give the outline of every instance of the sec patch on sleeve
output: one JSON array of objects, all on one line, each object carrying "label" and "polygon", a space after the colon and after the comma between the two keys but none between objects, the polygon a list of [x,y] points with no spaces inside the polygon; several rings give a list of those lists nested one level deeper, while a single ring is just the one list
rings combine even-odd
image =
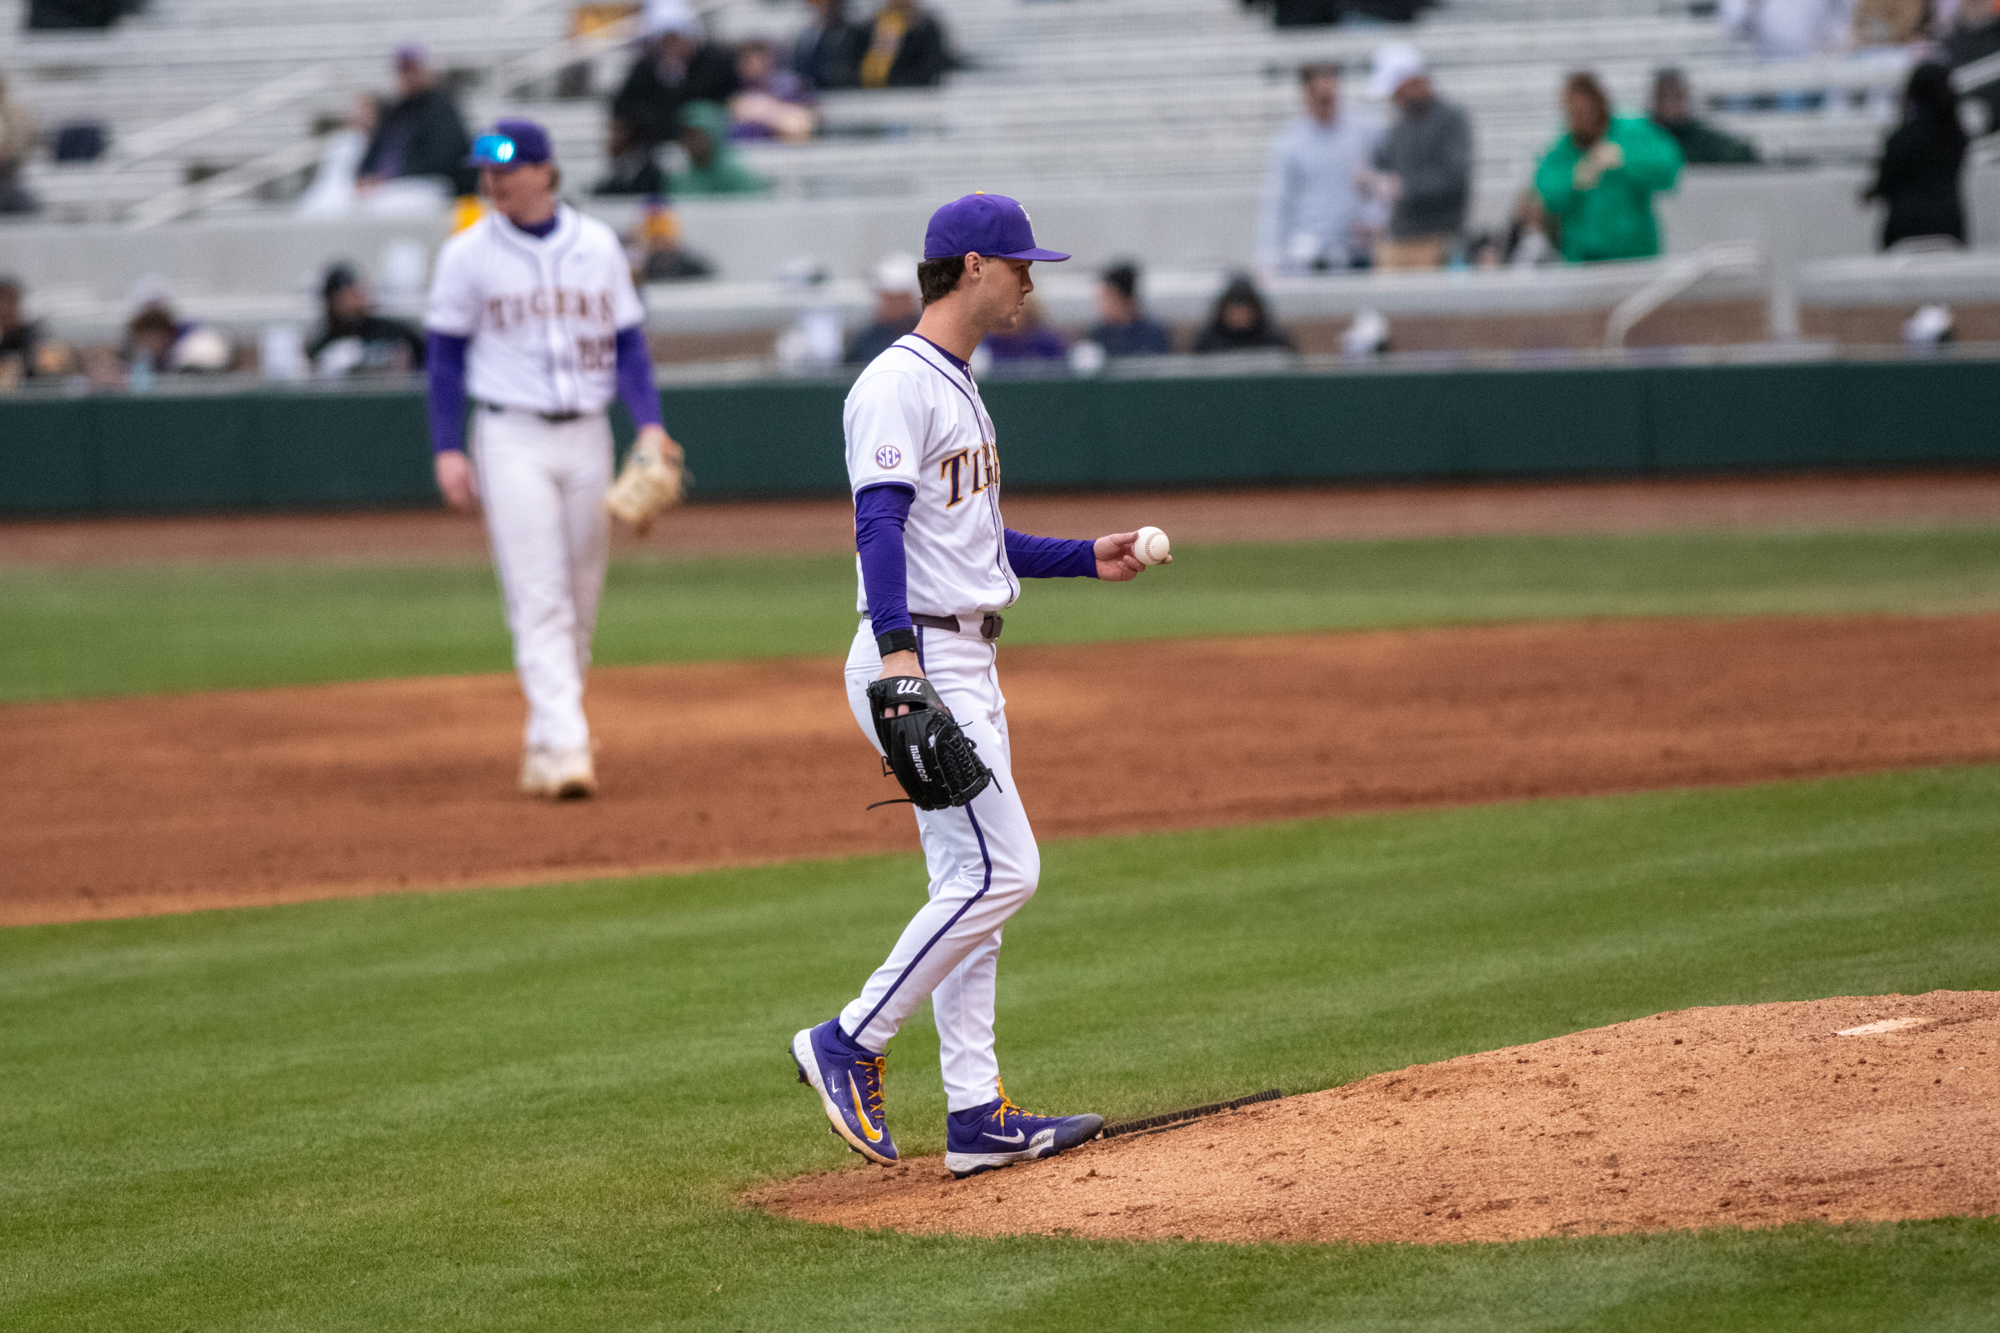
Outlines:
[{"label": "sec patch on sleeve", "polygon": [[901,463],[902,459],[901,451],[894,445],[883,445],[876,451],[874,456],[876,464],[883,469],[894,469]]}]

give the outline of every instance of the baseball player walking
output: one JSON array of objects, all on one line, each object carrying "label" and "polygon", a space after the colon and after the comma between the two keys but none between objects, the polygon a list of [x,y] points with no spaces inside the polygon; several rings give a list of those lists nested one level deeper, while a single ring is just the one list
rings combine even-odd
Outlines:
[{"label": "baseball player walking", "polygon": [[883,1051],[926,996],[932,1000],[948,1103],[947,1166],[960,1177],[1059,1152],[1093,1137],[1102,1124],[1099,1115],[1041,1116],[1019,1110],[1003,1092],[994,1048],[995,980],[1004,923],[1036,892],[1040,856],[1011,771],[1008,730],[995,667],[1002,611],[1017,599],[1021,577],[1093,577],[1124,582],[1142,571],[1131,532],[1082,541],[1030,537],[1003,527],[997,433],[967,363],[985,335],[1014,329],[1032,289],[1031,263],[1070,257],[1035,245],[1028,213],[1012,198],[977,193],[946,205],[931,217],[919,274],[925,311],[915,332],[898,339],[863,371],[845,402],[846,461],[855,502],[862,620],[844,669],[849,700],[864,733],[881,747],[877,711],[894,718],[909,709],[870,701],[871,684],[879,695],[940,700],[991,775],[941,809],[913,800],[930,877],[929,898],[854,1000],[836,1017],[796,1034],[790,1047],[802,1081],[816,1090],[833,1131],[868,1159],[887,1166],[898,1158],[882,1109]]},{"label": "baseball player walking", "polygon": [[482,220],[445,242],[438,259],[426,317],[430,420],[437,483],[448,505],[465,512],[483,507],[528,711],[521,785],[529,793],[556,798],[592,795],[597,787],[582,692],[610,547],[605,498],[612,477],[613,441],[604,410],[616,391],[640,428],[636,450],[680,456],[662,428],[640,305],[622,248],[610,228],[563,205],[547,133],[531,120],[503,120],[474,143],[472,159],[493,209]]}]

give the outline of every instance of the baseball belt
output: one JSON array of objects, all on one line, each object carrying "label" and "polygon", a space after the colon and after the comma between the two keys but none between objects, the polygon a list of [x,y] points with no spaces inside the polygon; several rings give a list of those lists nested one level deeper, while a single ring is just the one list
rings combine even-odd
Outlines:
[{"label": "baseball belt", "polygon": [[[965,625],[956,617],[930,615],[912,612],[909,616],[914,624],[953,633],[967,632]],[[1003,617],[996,613],[986,613],[978,626],[978,636],[987,642],[1000,640],[1004,623]]]},{"label": "baseball belt", "polygon": [[547,423],[558,424],[573,422],[593,414],[588,414],[580,411],[546,412],[488,402],[483,402],[479,405],[489,412],[497,414],[511,414],[532,415]]}]

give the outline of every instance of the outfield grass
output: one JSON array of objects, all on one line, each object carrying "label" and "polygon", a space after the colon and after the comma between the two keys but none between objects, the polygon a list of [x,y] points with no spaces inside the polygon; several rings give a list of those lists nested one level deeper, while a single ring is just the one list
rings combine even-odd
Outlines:
[{"label": "outfield grass", "polygon": [[[1008,643],[1047,643],[1591,616],[2000,611],[2000,528],[1916,533],[1507,537],[1188,548],[1129,588],[1062,579],[1033,584],[1009,618]],[[511,662],[496,586],[484,564],[411,566],[247,565],[68,570],[0,568],[0,702],[502,670]],[[613,566],[597,646],[598,662],[620,664],[844,653],[854,631],[852,557],[806,556],[689,560],[630,559]]]},{"label": "outfield grass", "polygon": [[[2000,1277],[2000,1223],[1987,1219],[1423,1248],[920,1239],[809,1226],[734,1209],[731,1194],[749,1182],[848,1162],[793,1079],[784,1043],[849,997],[921,896],[921,861],[912,855],[552,888],[387,898],[0,932],[0,1328],[22,1330],[651,1329],[1298,1329],[1990,1329]],[[1050,846],[1042,893],[1009,928],[998,1029],[1010,1088],[1029,1105],[1136,1115],[1275,1085],[1294,1091],[1682,1006],[2000,985],[2000,767],[1357,818]],[[906,1152],[942,1146],[934,1032],[920,1019],[892,1047],[888,1107]]]}]

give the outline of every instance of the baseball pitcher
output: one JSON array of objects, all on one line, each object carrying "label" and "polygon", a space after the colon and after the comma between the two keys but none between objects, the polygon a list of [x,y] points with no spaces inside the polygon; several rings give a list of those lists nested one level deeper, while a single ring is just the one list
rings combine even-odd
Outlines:
[{"label": "baseball pitcher", "polygon": [[[483,507],[528,711],[521,785],[528,793],[557,798],[592,795],[597,788],[582,692],[608,559],[610,509],[639,525],[679,497],[680,449],[663,430],[640,306],[623,250],[609,227],[562,204],[547,132],[530,120],[503,120],[474,143],[472,159],[492,208],[485,218],[447,241],[438,257],[426,319],[430,417],[437,483],[448,504],[464,512]],[[613,442],[604,410],[616,391],[639,427],[626,471],[612,487]]]},{"label": "baseball pitcher", "polygon": [[994,1046],[995,982],[1003,925],[1036,891],[1040,857],[1010,766],[1008,728],[995,665],[1004,609],[1017,600],[1022,577],[1091,577],[1124,582],[1142,571],[1131,532],[1088,541],[1029,537],[1003,526],[997,432],[967,364],[985,335],[1014,329],[1032,287],[1031,264],[1070,257],[1035,245],[1027,212],[1012,198],[977,193],[942,207],[930,220],[919,277],[925,309],[916,331],[896,341],[864,370],[845,401],[846,459],[855,508],[862,619],[845,667],[848,698],[857,720],[909,794],[929,868],[928,900],[857,995],[836,1017],[796,1034],[790,1047],[801,1079],[816,1091],[834,1132],[870,1160],[887,1166],[898,1159],[882,1107],[883,1051],[924,997],[932,1000],[948,1102],[947,1166],[960,1177],[1059,1152],[1095,1135],[1099,1115],[1040,1116],[1016,1108],[1002,1089]]}]

